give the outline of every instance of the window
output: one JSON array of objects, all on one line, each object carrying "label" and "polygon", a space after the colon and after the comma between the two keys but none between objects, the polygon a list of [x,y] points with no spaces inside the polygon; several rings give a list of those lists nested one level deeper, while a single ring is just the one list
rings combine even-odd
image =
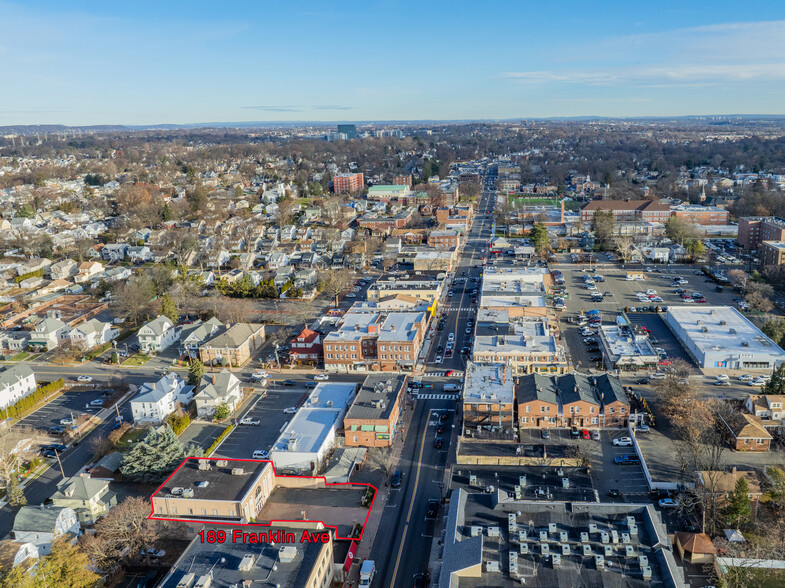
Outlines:
[{"label": "window", "polygon": [[530,407],[531,406],[527,405],[525,411],[526,413],[530,413]]},{"label": "window", "polygon": [[590,407],[590,414],[593,414],[595,409],[594,407]]},{"label": "window", "polygon": [[620,408],[620,413],[623,414],[625,414],[625,408],[623,407]]},{"label": "window", "polygon": [[522,417],[521,420],[522,423],[528,423],[529,421],[528,417]]},{"label": "window", "polygon": [[765,443],[765,439],[757,439],[756,442],[757,445],[764,445]]},{"label": "window", "polygon": [[614,414],[615,410],[613,407],[609,407],[608,411],[610,415],[611,414]]}]

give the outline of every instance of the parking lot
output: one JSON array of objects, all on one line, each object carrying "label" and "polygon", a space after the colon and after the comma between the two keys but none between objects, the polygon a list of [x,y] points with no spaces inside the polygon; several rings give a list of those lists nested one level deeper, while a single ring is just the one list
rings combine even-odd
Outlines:
[{"label": "parking lot", "polygon": [[216,452],[216,456],[240,459],[250,459],[255,450],[269,450],[278,437],[285,424],[289,422],[295,415],[283,413],[284,408],[298,405],[307,391],[299,386],[290,388],[272,388],[264,398],[259,397],[246,412],[239,413],[237,417],[238,421],[242,418],[249,418],[260,421],[260,425],[239,425],[227,437]]},{"label": "parking lot", "polygon": [[655,348],[660,348],[664,350],[667,355],[667,360],[681,359],[690,364],[694,363],[682,346],[664,322],[661,315],[656,313],[631,313],[627,315],[632,324],[636,324],[648,328],[650,332],[649,336]]},{"label": "parking lot", "polygon": [[92,401],[105,398],[102,393],[103,388],[97,389],[72,389],[68,390],[47,404],[26,417],[20,422],[26,425],[45,430],[53,426],[60,426],[60,419],[71,418],[75,419],[83,414],[94,414],[100,411],[102,406],[86,408]]}]

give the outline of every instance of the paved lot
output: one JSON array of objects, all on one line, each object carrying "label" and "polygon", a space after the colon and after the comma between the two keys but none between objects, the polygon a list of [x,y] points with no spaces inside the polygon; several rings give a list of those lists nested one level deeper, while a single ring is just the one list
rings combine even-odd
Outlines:
[{"label": "paved lot", "polygon": [[192,443],[200,447],[205,450],[207,450],[228,425],[225,424],[194,422],[181,434],[180,439],[184,444]]},{"label": "paved lot", "polygon": [[658,347],[664,349],[667,355],[667,360],[681,359],[694,366],[694,363],[681,344],[665,324],[661,314],[655,313],[629,313],[628,317],[631,323],[647,327],[650,331],[650,337],[655,348]]},{"label": "paved lot", "polygon": [[64,393],[22,420],[21,423],[40,429],[47,429],[52,426],[59,425],[60,419],[71,417],[75,418],[84,413],[96,414],[102,407],[94,407],[90,410],[86,409],[85,405],[96,399],[104,399],[102,392],[103,388],[92,390],[69,390]]},{"label": "paved lot", "polygon": [[242,418],[249,418],[261,420],[261,425],[237,426],[223,442],[215,455],[228,458],[249,459],[255,450],[269,450],[278,437],[285,424],[295,416],[282,412],[285,408],[298,405],[306,391],[302,388],[274,388],[270,390],[265,398],[257,398],[248,410],[237,414],[238,421]]}]

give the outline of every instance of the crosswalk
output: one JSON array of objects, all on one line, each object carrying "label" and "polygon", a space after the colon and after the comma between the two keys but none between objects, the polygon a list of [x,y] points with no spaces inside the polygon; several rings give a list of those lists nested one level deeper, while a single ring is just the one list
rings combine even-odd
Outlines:
[{"label": "crosswalk", "polygon": [[426,394],[412,393],[412,396],[420,400],[455,400],[457,395],[453,394]]},{"label": "crosswalk", "polygon": [[458,307],[446,306],[441,309],[445,311],[456,312],[454,311],[461,312],[472,312],[476,310],[476,308],[474,307]]}]

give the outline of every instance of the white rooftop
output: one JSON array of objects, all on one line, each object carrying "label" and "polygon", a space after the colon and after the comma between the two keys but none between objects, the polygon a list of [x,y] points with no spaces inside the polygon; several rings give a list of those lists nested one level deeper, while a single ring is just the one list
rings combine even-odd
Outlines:
[{"label": "white rooftop", "polygon": [[341,409],[346,407],[353,396],[358,385],[354,383],[338,382],[320,382],[310,394],[305,406],[309,408],[332,408]]},{"label": "white rooftop", "polygon": [[468,362],[465,371],[465,380],[463,392],[464,402],[475,403],[480,401],[490,404],[512,403],[514,399],[514,383],[511,371],[503,364],[484,365]]},{"label": "white rooftop", "polygon": [[634,338],[631,333],[624,332],[624,334],[618,326],[603,326],[601,329],[610,351],[615,356],[653,356],[656,358],[657,355],[650,341],[644,338]]},{"label": "white rooftop", "polygon": [[[331,430],[340,428],[338,421],[342,413],[342,409],[316,408],[307,408],[303,407],[295,415],[285,428],[273,446],[271,453],[280,452],[315,453],[322,447]],[[292,438],[297,441],[290,449],[289,442]]]},{"label": "white rooftop", "polygon": [[722,350],[741,354],[764,353],[785,358],[785,352],[755,326],[736,309],[728,306],[669,306],[667,313],[685,332],[687,336],[699,350],[705,353]]}]

